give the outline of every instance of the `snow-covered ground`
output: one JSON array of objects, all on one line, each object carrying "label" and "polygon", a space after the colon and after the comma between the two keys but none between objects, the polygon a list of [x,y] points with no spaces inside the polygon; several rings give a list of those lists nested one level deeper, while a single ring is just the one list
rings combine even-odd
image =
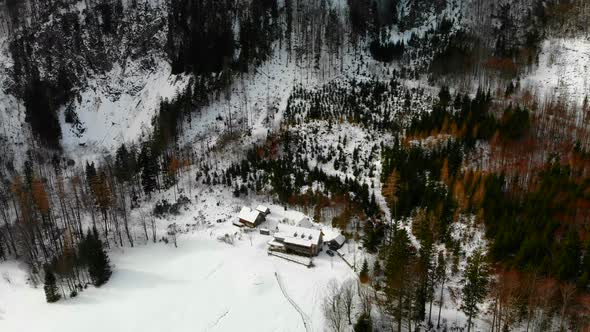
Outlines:
[{"label": "snow-covered ground", "polygon": [[[151,133],[152,127],[151,120],[159,108],[161,99],[172,99],[186,86],[189,80],[187,75],[171,75],[170,65],[163,59],[156,67],[147,71],[141,68],[139,63],[130,60],[125,68],[118,65],[109,73],[101,77],[91,79],[83,90],[79,92],[79,96],[72,105],[64,106],[59,114],[63,137],[62,144],[67,153],[74,155],[99,153],[113,151],[122,143],[138,140],[142,134]],[[72,106],[79,120],[78,124],[69,124],[65,122],[65,109]]]},{"label": "snow-covered ground", "polygon": [[521,86],[530,88],[538,97],[540,101],[557,97],[576,106],[582,105],[584,98],[590,94],[590,83],[589,79],[590,75],[590,41],[583,38],[568,38],[566,39],[550,39],[543,42],[542,50],[539,56],[539,66],[529,75],[524,78]]},{"label": "snow-covered ground", "polygon": [[8,40],[4,34],[4,30],[0,29],[0,153],[6,158],[5,161],[8,162],[13,158],[16,165],[21,163],[28,144],[31,137],[31,133],[28,125],[25,125],[25,108],[23,102],[7,92],[3,88],[8,77],[7,74],[8,69],[12,64],[12,60],[8,53]]},{"label": "snow-covered ground", "polygon": [[[307,331],[321,331],[325,330],[322,305],[326,287],[331,280],[343,281],[356,276],[339,257],[330,257],[323,252],[313,259],[314,267],[310,268],[269,255],[266,249],[270,236],[261,235],[257,232],[244,234],[228,220],[222,223],[212,222],[210,227],[202,225],[179,237],[177,249],[171,244],[158,243],[133,248],[115,249],[109,253],[115,269],[111,280],[99,289],[89,288],[73,299],[63,300],[55,304],[46,304],[42,287],[32,288],[26,281],[26,273],[15,263],[0,263],[0,332],[63,331],[64,324],[79,327],[87,332],[109,330],[124,331],[243,331]],[[269,219],[271,223],[298,215],[295,211],[286,211],[274,205]],[[223,234],[238,232],[233,245],[218,241],[217,237]],[[194,223],[194,213],[187,213],[175,221],[180,224]],[[30,312],[35,312],[35,319],[31,319]]]}]

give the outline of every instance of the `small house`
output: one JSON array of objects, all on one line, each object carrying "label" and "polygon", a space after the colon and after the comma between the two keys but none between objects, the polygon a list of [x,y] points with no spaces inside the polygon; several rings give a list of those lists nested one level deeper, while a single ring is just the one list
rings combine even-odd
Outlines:
[{"label": "small house", "polygon": [[258,211],[244,206],[241,210],[238,216],[239,222],[245,225],[246,226],[253,228],[257,226],[264,221],[262,214]]},{"label": "small house", "polygon": [[258,205],[256,209],[259,212],[265,216],[269,215],[270,213],[270,209],[267,207],[263,205]]},{"label": "small house", "polygon": [[328,247],[332,250],[337,250],[341,248],[344,244],[346,242],[346,238],[342,234],[338,234],[338,235],[328,241],[327,240]]},{"label": "small house", "polygon": [[261,228],[260,230],[260,234],[263,235],[270,235],[270,230],[266,228]]}]

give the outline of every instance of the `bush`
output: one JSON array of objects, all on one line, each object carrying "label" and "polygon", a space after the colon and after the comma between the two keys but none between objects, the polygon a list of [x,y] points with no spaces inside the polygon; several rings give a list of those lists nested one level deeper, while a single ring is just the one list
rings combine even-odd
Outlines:
[{"label": "bush", "polygon": [[354,326],[354,331],[357,332],[369,332],[373,331],[372,322],[370,315],[366,313],[363,313],[358,319]]}]

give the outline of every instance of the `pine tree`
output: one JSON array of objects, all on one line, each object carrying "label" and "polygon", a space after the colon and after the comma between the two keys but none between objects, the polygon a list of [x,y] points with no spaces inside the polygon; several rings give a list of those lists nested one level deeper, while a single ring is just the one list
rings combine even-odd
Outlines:
[{"label": "pine tree", "polygon": [[479,314],[480,310],[478,306],[485,298],[487,293],[489,273],[487,263],[485,262],[485,258],[479,250],[476,250],[471,257],[468,258],[467,265],[464,275],[464,286],[462,292],[462,303],[460,309],[465,313],[468,318],[468,323],[467,331],[470,332],[473,318]]},{"label": "pine tree", "polygon": [[142,145],[139,161],[142,170],[141,177],[141,182],[145,192],[149,197],[157,188],[157,178],[159,171],[158,156],[154,154],[151,147],[147,143]]},{"label": "pine tree", "polygon": [[388,249],[387,258],[385,266],[385,273],[387,282],[385,291],[391,306],[390,310],[393,314],[397,321],[398,331],[401,332],[402,328],[402,320],[408,309],[405,304],[411,292],[411,287],[413,256],[413,251],[407,230],[395,227],[392,243]]},{"label": "pine tree", "polygon": [[58,301],[61,297],[56,284],[56,280],[55,276],[51,270],[47,267],[45,269],[45,280],[44,289],[47,303],[53,303]]},{"label": "pine tree", "polygon": [[370,315],[366,313],[362,313],[357,322],[354,326],[354,332],[369,332],[373,331],[372,321]]},{"label": "pine tree", "polygon": [[446,262],[444,254],[441,250],[438,255],[437,263],[435,271],[435,277],[436,281],[440,284],[439,310],[437,324],[437,330],[440,326],[441,310],[442,310],[443,302],[444,286],[447,279],[446,270]]},{"label": "pine tree", "polygon": [[378,259],[376,259],[374,265],[373,270],[374,276],[378,276],[382,273],[381,266]]},{"label": "pine tree", "polygon": [[369,270],[368,263],[366,259],[364,259],[359,276],[361,282],[364,283],[368,282],[369,278]]},{"label": "pine tree", "polygon": [[419,321],[423,321],[426,317],[426,303],[431,297],[431,286],[432,282],[431,278],[432,266],[432,258],[433,244],[430,238],[422,241],[417,262],[417,279],[416,306],[414,311],[416,320]]},{"label": "pine tree", "polygon": [[129,151],[123,143],[116,151],[115,162],[115,176],[119,182],[127,182],[131,181],[135,171],[135,162],[134,157]]},{"label": "pine tree", "polygon": [[92,233],[88,234],[87,242],[88,248],[87,248],[89,257],[88,266],[88,271],[95,287],[99,287],[107,282],[110,278],[112,272],[109,259],[102,242],[99,237],[96,228],[94,228]]}]

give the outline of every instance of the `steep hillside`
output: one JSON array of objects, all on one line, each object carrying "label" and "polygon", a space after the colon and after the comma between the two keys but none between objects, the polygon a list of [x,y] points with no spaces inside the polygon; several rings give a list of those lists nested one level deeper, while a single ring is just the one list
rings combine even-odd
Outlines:
[{"label": "steep hillside", "polygon": [[[358,331],[405,330],[583,331],[590,326],[588,306],[590,295],[590,127],[587,78],[589,5],[582,1],[556,0],[493,1],[489,0],[320,0],[68,0],[26,1],[4,0],[0,5],[0,261],[0,307],[0,330],[61,330],[74,310],[80,317],[131,330],[215,330]],[[317,244],[294,231],[293,244],[322,250],[317,257],[302,257],[289,252],[278,226],[297,224],[322,232],[326,244]],[[259,229],[238,228],[241,206],[255,207],[261,204],[271,208]],[[115,314],[124,311],[151,314],[139,322]],[[39,316],[24,322],[27,307]],[[337,239],[345,238],[346,244],[337,250]]]}]

